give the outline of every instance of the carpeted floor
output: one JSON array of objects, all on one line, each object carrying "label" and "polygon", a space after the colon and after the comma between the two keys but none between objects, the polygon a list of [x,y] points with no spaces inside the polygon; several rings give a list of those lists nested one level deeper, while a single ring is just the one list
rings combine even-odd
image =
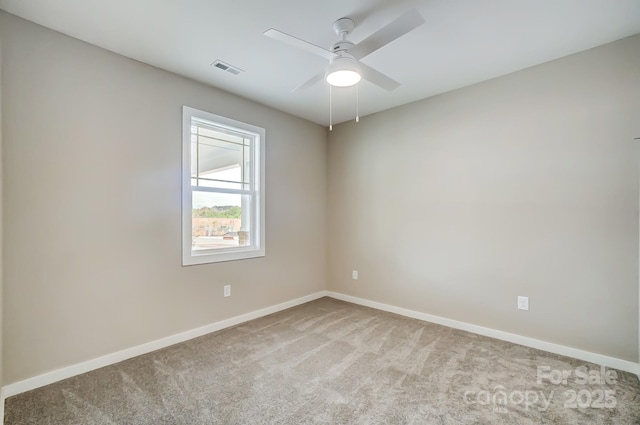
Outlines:
[{"label": "carpeted floor", "polygon": [[327,298],[319,300],[13,397],[6,400],[5,424],[93,425],[98,424],[439,424],[516,424],[640,424],[640,384],[636,375],[612,370],[603,371],[599,366],[496,340]]}]

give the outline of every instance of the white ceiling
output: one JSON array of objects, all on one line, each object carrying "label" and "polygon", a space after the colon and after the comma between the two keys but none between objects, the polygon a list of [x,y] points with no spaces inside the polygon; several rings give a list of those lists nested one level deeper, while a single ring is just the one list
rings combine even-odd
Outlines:
[{"label": "white ceiling", "polygon": [[[323,69],[327,64],[325,60],[263,36],[265,30],[275,28],[328,49],[338,39],[332,28],[333,21],[344,16],[353,18],[358,24],[349,39],[357,43],[410,8],[416,7],[426,20],[424,25],[361,60],[401,83],[401,87],[390,93],[365,81],[359,85],[360,116],[370,114],[492,78],[629,36],[640,32],[640,0],[289,0],[0,0],[0,9],[114,52],[211,85],[324,125],[329,123],[329,89],[324,81],[307,90],[291,93],[292,89]],[[355,88],[334,89],[334,123],[350,120],[355,116]],[[236,76],[210,66],[217,58],[246,71]]]}]

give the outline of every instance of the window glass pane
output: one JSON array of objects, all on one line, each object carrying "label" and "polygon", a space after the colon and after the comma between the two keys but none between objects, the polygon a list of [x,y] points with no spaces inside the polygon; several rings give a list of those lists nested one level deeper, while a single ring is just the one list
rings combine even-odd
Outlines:
[{"label": "window glass pane", "polygon": [[191,139],[191,167],[192,185],[209,187],[241,190],[246,188],[250,174],[251,162],[250,147],[246,145],[251,140],[226,131],[193,124]]},{"label": "window glass pane", "polygon": [[[197,158],[196,165],[197,169],[192,171],[194,177],[208,181],[213,178],[211,174],[230,168],[240,168],[242,165],[242,150],[240,145],[212,140],[199,137],[199,141],[196,154]],[[241,182],[241,173],[236,176],[236,182]]]},{"label": "window glass pane", "polygon": [[244,189],[241,180],[242,171],[240,166],[234,166],[229,168],[216,170],[206,173],[201,173],[199,179],[192,178],[192,185],[197,185],[203,187],[207,187],[231,189],[236,189],[240,190]]},{"label": "window glass pane", "polygon": [[213,123],[208,123],[205,121],[197,119],[192,119],[195,125],[196,133],[201,136],[209,138],[226,140],[238,144],[243,144],[244,138],[242,134],[228,130],[218,127]]},{"label": "window glass pane", "polygon": [[251,245],[250,236],[250,195],[228,194],[194,191],[192,195],[192,250],[219,249],[247,246]]}]

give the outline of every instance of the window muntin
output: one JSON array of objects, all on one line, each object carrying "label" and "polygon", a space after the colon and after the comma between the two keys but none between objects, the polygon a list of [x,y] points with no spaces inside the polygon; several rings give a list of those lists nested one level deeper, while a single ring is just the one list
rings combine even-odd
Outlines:
[{"label": "window muntin", "polygon": [[264,129],[184,106],[183,114],[183,265],[198,264],[264,256],[264,145],[265,133]]},{"label": "window muntin", "polygon": [[192,186],[199,186],[251,190],[251,183],[252,157],[251,153],[254,137],[236,133],[222,128],[217,128],[210,123],[199,119],[192,119],[191,132],[191,164]]}]

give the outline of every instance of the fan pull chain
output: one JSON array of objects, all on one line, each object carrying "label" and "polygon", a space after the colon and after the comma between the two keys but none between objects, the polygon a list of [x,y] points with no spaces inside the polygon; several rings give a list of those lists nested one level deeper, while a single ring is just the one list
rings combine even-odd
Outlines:
[{"label": "fan pull chain", "polygon": [[330,114],[329,121],[329,130],[332,131],[332,87],[333,86],[329,85],[329,116]]},{"label": "fan pull chain", "polygon": [[359,121],[359,84],[356,84],[356,115],[355,122],[358,123]]}]

